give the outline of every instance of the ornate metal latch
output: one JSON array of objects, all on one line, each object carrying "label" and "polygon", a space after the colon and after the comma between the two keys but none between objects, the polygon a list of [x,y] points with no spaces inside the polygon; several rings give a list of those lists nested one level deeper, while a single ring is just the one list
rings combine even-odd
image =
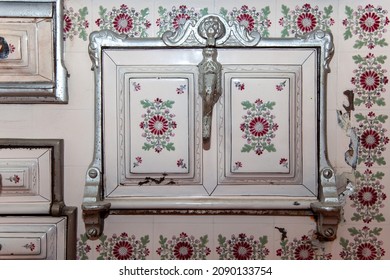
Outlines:
[{"label": "ornate metal latch", "polygon": [[203,148],[207,151],[210,147],[210,142],[212,122],[213,107],[217,102],[222,94],[221,81],[221,77],[222,65],[217,60],[216,39],[222,37],[226,31],[222,23],[218,17],[209,17],[199,25],[198,32],[202,37],[206,39],[206,47],[203,51],[203,60],[198,64],[199,72],[199,93],[202,97],[203,121],[203,128],[202,132],[203,136]]}]

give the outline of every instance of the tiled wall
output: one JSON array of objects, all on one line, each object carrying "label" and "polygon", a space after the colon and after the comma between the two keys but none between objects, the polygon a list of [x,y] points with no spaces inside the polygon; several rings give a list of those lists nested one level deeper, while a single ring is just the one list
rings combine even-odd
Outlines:
[{"label": "tiled wall", "polygon": [[[97,241],[88,241],[84,235],[84,226],[80,216],[79,225],[78,258],[83,259],[390,259],[390,212],[387,196],[390,186],[389,121],[390,109],[388,74],[390,49],[389,17],[390,4],[387,0],[367,1],[346,0],[310,1],[273,0],[255,1],[210,0],[187,1],[146,0],[142,1],[82,0],[65,0],[64,36],[65,44],[65,63],[69,71],[69,95],[70,101],[68,105],[0,105],[0,130],[3,137],[63,138],[65,142],[65,204],[80,206],[82,201],[85,172],[92,158],[94,117],[93,75],[87,51],[88,36],[92,31],[107,28],[136,37],[147,37],[160,36],[165,30],[173,30],[182,22],[190,18],[198,18],[209,13],[216,13],[241,22],[250,30],[256,29],[265,37],[290,37],[310,31],[315,27],[332,31],[336,48],[328,81],[328,126],[329,158],[339,175],[344,173],[351,178],[355,178],[355,191],[345,194],[345,210],[336,241],[327,243],[320,243],[315,236],[315,221],[310,217],[239,216],[109,216],[106,221],[104,235]],[[353,150],[348,149],[357,143],[359,147],[357,162],[353,162]],[[352,92],[354,96],[353,104],[347,101]]]}]

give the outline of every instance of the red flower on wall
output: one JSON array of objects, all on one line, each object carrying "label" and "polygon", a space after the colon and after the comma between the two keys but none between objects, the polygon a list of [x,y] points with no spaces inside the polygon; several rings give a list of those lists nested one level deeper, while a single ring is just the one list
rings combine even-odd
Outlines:
[{"label": "red flower on wall", "polygon": [[374,149],[379,145],[380,139],[381,138],[378,132],[374,131],[376,130],[369,129],[369,130],[364,131],[360,138],[361,138],[361,143],[365,149]]},{"label": "red flower on wall", "polygon": [[369,70],[361,74],[360,79],[360,83],[363,89],[369,91],[373,91],[377,89],[380,84],[380,79],[379,75],[375,71]]},{"label": "red flower on wall", "polygon": [[114,245],[113,250],[112,252],[116,259],[121,260],[126,260],[130,259],[133,253],[133,248],[131,244],[127,241],[119,241]]},{"label": "red flower on wall", "polygon": [[317,25],[317,20],[315,16],[313,14],[309,13],[304,13],[300,15],[297,20],[297,25],[299,29],[303,32],[309,32],[313,30]]},{"label": "red flower on wall", "polygon": [[191,17],[187,14],[179,14],[174,18],[173,23],[173,27],[176,29],[180,28],[179,27],[184,25]]},{"label": "red flower on wall", "polygon": [[363,15],[359,20],[359,24],[362,29],[366,32],[374,32],[379,29],[381,21],[380,17],[375,13],[373,12],[368,12],[364,14]]},{"label": "red flower on wall", "polygon": [[294,251],[294,256],[296,260],[313,260],[314,258],[314,253],[313,248],[311,245],[307,244],[302,244],[298,246],[297,246]]},{"label": "red flower on wall", "polygon": [[120,14],[119,14],[114,18],[113,23],[114,28],[120,33],[126,33],[130,31],[133,27],[133,19],[127,14],[122,13]]},{"label": "red flower on wall", "polygon": [[378,199],[378,195],[377,191],[373,188],[368,186],[365,186],[358,191],[357,198],[360,204],[364,206],[370,206],[375,205]]},{"label": "red flower on wall", "polygon": [[373,260],[377,258],[377,254],[375,246],[367,242],[359,245],[356,252],[358,260]]},{"label": "red flower on wall", "polygon": [[252,246],[247,242],[245,241],[240,241],[235,244],[233,248],[233,254],[236,260],[246,260],[251,259],[253,252]]},{"label": "red flower on wall", "polygon": [[175,246],[173,252],[176,259],[183,260],[187,260],[191,258],[194,252],[194,250],[190,243],[185,241],[183,242],[178,242]]},{"label": "red flower on wall", "polygon": [[242,14],[238,16],[236,18],[239,24],[239,25],[244,26],[247,31],[249,32],[253,31],[253,30],[255,26],[255,21],[254,19],[251,15],[247,14]]},{"label": "red flower on wall", "polygon": [[67,15],[65,13],[64,18],[64,24],[63,31],[66,33],[70,31],[72,27],[72,22],[71,18]]}]

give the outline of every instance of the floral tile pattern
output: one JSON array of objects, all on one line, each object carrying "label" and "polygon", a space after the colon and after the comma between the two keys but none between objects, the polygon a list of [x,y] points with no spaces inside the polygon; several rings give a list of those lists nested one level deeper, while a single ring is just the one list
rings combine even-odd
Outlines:
[{"label": "floral tile pattern", "polygon": [[270,33],[269,34],[269,29],[271,25],[271,20],[267,18],[271,12],[269,6],[264,7],[259,11],[254,7],[250,9],[247,5],[243,5],[240,9],[234,8],[230,11],[222,7],[219,12],[219,14],[229,21],[238,21],[239,25],[244,27],[249,33],[253,31],[257,31],[264,37],[269,37]]},{"label": "floral tile pattern", "polygon": [[310,4],[305,4],[301,7],[296,5],[295,8],[290,8],[286,5],[282,5],[282,10],[283,17],[279,19],[279,23],[283,28],[281,35],[283,37],[287,37],[291,35],[302,35],[311,31],[317,28],[324,30],[329,30],[331,26],[335,24],[335,20],[331,16],[333,12],[333,7],[330,5],[322,10],[317,6],[313,6]]},{"label": "floral tile pattern", "polygon": [[167,31],[171,31],[173,32],[183,25],[189,20],[194,20],[196,21],[204,15],[208,14],[208,8],[201,9],[197,12],[194,8],[190,8],[186,5],[182,5],[177,8],[174,6],[169,10],[161,6],[158,9],[159,18],[156,20],[156,24],[159,29],[157,33],[158,37],[162,36],[163,33]]},{"label": "floral tile pattern", "polygon": [[64,40],[68,39],[73,40],[77,37],[85,41],[88,39],[88,34],[87,30],[89,27],[89,23],[86,17],[88,14],[88,8],[86,7],[81,8],[76,12],[73,7],[66,8],[65,6],[63,11],[64,15],[63,32]]},{"label": "floral tile pattern", "polygon": [[88,260],[89,258],[88,253],[91,252],[91,247],[88,243],[88,239],[89,240],[86,234],[82,234],[81,233],[80,238],[77,239],[77,246],[76,244],[77,252],[77,259],[84,260]]},{"label": "floral tile pattern", "polygon": [[205,260],[206,258],[211,252],[210,248],[206,246],[208,243],[208,236],[206,235],[202,236],[198,239],[193,236],[183,232],[176,236],[172,236],[171,240],[161,234],[159,242],[160,246],[156,251],[162,260]]},{"label": "floral tile pattern", "polygon": [[381,182],[385,174],[382,172],[374,172],[371,170],[367,169],[362,173],[356,170],[355,175],[357,179],[356,184],[356,191],[348,197],[351,199],[352,203],[351,207],[357,210],[356,211],[351,219],[353,221],[361,221],[361,220],[365,223],[369,223],[372,221],[380,222],[384,222],[385,218],[381,211],[384,206],[383,202],[387,197],[385,193],[383,192],[385,187]]},{"label": "floral tile pattern", "polygon": [[376,56],[370,52],[367,56],[363,57],[361,55],[357,55],[353,56],[353,59],[358,68],[353,71],[355,77],[352,77],[351,82],[355,87],[354,92],[357,96],[354,103],[357,107],[364,104],[366,108],[370,108],[374,105],[383,106],[386,104],[382,95],[386,93],[386,84],[388,84],[388,77],[386,76],[387,70],[383,68],[387,57],[383,55]]},{"label": "floral tile pattern", "polygon": [[361,113],[355,115],[355,118],[358,123],[357,131],[360,141],[360,146],[359,153],[358,164],[364,163],[365,167],[371,167],[375,164],[379,166],[386,165],[386,162],[383,153],[386,149],[386,145],[388,144],[390,140],[386,133],[387,129],[383,127],[383,125],[389,117],[383,114],[377,115],[372,111],[365,115]]},{"label": "floral tile pattern", "polygon": [[268,242],[268,236],[262,236],[257,239],[252,235],[248,236],[244,233],[241,233],[237,236],[233,234],[230,239],[228,239],[220,234],[218,238],[219,247],[215,248],[220,260],[264,260],[270,252],[266,245]]},{"label": "floral tile pattern", "polygon": [[113,31],[119,34],[125,34],[131,37],[148,37],[147,29],[151,28],[151,22],[146,18],[149,14],[149,8],[141,9],[143,10],[138,11],[133,8],[131,8],[124,4],[123,4],[118,8],[114,7],[110,10],[102,6],[99,7],[99,16],[101,17],[95,20],[95,24],[101,29],[108,29]]},{"label": "floral tile pattern", "polygon": [[383,36],[387,31],[386,27],[390,22],[387,16],[388,12],[380,6],[376,7],[370,4],[369,4],[364,7],[359,5],[356,10],[348,6],[345,7],[345,12],[347,16],[342,22],[346,29],[344,33],[344,40],[355,38],[355,43],[353,47],[359,49],[366,46],[370,49],[374,49],[377,45],[383,47],[388,45],[388,44]]},{"label": "floral tile pattern", "polygon": [[133,235],[124,232],[119,235],[115,234],[108,238],[104,233],[99,239],[100,244],[96,246],[96,250],[99,255],[97,259],[102,260],[145,260],[150,253],[150,249],[146,247],[150,241],[149,239],[149,235],[146,235],[138,239]]},{"label": "floral tile pattern", "polygon": [[356,227],[350,228],[348,230],[353,238],[353,240],[351,241],[342,237],[340,239],[340,243],[343,249],[341,253],[340,252],[340,257],[345,260],[379,260],[385,255],[385,251],[382,247],[384,242],[378,239],[382,230],[381,228],[376,227],[371,229],[365,225],[361,230],[354,228]]}]

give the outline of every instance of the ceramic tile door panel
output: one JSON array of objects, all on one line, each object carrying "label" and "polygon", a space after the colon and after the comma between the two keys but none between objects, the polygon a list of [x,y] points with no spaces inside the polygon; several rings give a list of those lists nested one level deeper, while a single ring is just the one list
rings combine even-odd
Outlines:
[{"label": "ceramic tile door panel", "polygon": [[66,259],[67,217],[14,217],[9,216],[0,218],[0,259],[39,259],[41,260],[46,259],[50,260],[59,259]]},{"label": "ceramic tile door panel", "polygon": [[[151,49],[146,52],[139,50],[103,50],[103,113],[105,184],[105,196],[110,199],[132,197],[136,202],[139,197],[190,197],[222,198],[227,197],[264,197],[264,205],[270,206],[271,197],[303,198],[308,203],[317,199],[318,190],[317,163],[317,120],[310,116],[317,115],[317,51],[313,48],[303,49],[283,49],[276,50],[246,49],[236,50],[220,49],[218,58],[223,67],[222,79],[224,92],[214,111],[211,148],[207,151],[202,148],[202,115],[201,108],[202,98],[198,92],[198,65],[201,60],[201,50],[180,50],[181,56],[177,56],[177,50],[161,49]],[[277,203],[270,207],[285,207]],[[146,207],[158,207],[152,203]],[[119,199],[112,202],[121,204]]]},{"label": "ceramic tile door panel", "polygon": [[201,163],[202,158],[200,101],[197,95],[197,60],[200,56],[187,51],[187,55],[180,56],[178,66],[169,62],[178,57],[175,52],[162,50],[151,50],[146,54],[140,51],[128,52],[106,50],[103,56],[104,67],[103,72],[104,138],[107,196],[113,197],[133,195],[148,196],[174,196],[178,185],[182,186],[181,190],[184,195],[206,195],[203,187]]},{"label": "ceramic tile door panel", "polygon": [[315,49],[299,50],[225,50],[218,53],[223,66],[224,93],[218,109],[218,134],[216,146],[218,150],[218,186],[213,195],[269,195],[300,197],[316,197],[318,185],[316,156],[317,150],[316,119],[311,117],[317,113],[317,87],[315,78],[318,73],[316,65],[316,53]]},{"label": "ceramic tile door panel", "polygon": [[52,201],[52,149],[43,147],[41,148],[26,148],[2,147],[0,150],[0,212],[3,214],[21,214],[25,213],[36,214],[49,214]]}]

